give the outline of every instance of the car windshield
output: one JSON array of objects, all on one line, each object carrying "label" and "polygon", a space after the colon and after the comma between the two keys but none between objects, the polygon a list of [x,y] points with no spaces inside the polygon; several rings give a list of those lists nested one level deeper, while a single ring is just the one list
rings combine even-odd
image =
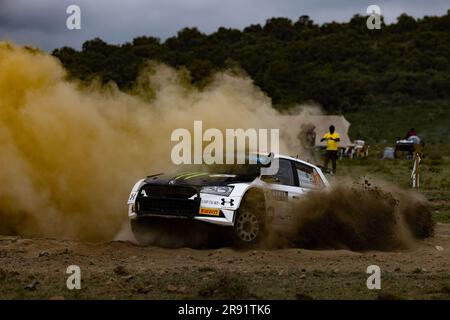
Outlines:
[{"label": "car windshield", "polygon": [[258,176],[260,173],[261,164],[213,164],[209,165],[203,164],[201,165],[183,165],[176,171],[181,172],[201,172],[221,174],[246,175]]},{"label": "car windshield", "polygon": [[[255,176],[259,176],[261,167],[265,166],[268,162],[269,157],[262,155],[255,154],[251,154],[245,157],[245,164],[209,164],[211,165],[203,164],[187,164],[179,166],[177,172],[202,172],[222,174],[247,175]],[[248,163],[251,161],[253,163]]]}]

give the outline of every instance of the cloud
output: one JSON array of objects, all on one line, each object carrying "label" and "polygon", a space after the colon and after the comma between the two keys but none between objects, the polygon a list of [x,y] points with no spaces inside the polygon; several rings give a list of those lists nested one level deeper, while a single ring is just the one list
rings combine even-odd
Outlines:
[{"label": "cloud", "polygon": [[[35,1],[17,0],[0,0],[0,39],[11,39],[22,44],[30,44],[49,50],[66,45],[80,48],[83,42],[98,36],[111,43],[121,43],[129,41],[140,35],[151,35],[164,39],[175,34],[184,27],[196,27],[203,32],[211,33],[221,26],[241,29],[250,24],[263,23],[270,17],[279,16],[287,17],[295,21],[299,16],[307,14],[317,23],[336,21],[347,21],[356,13],[365,14],[368,4],[358,0],[344,0],[340,1],[326,0],[305,1],[297,0],[226,0],[130,0],[125,2],[116,0],[39,0]],[[387,23],[394,22],[397,16],[404,12],[416,16],[445,14],[450,5],[444,1],[432,0],[425,2],[417,0],[377,0]],[[71,4],[78,4],[82,11],[82,30],[66,30],[66,7]]]}]

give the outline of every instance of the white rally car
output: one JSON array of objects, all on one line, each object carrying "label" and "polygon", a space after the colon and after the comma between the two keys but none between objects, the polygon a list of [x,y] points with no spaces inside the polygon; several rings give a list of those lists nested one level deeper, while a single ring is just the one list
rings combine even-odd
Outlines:
[{"label": "white rally car", "polygon": [[[191,228],[194,224],[206,226],[219,226],[236,246],[242,247],[254,245],[260,241],[269,225],[272,231],[292,221],[292,213],[288,206],[299,199],[305,193],[312,190],[318,190],[328,187],[329,183],[319,167],[299,159],[280,155],[271,158],[278,159],[279,169],[275,175],[261,175],[261,168],[267,165],[268,156],[258,155],[257,164],[212,165],[202,166],[188,165],[182,166],[182,170],[175,174],[155,174],[138,181],[133,187],[128,202],[129,208],[128,213],[133,233],[140,244],[151,244],[153,238],[148,236],[157,229],[161,232],[161,225],[165,226],[164,233],[179,232],[194,236]],[[175,231],[174,225],[182,223],[182,229]]]}]

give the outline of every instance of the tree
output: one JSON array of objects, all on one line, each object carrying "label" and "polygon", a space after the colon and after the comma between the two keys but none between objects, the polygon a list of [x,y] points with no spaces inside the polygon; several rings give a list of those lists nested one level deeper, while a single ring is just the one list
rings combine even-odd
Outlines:
[{"label": "tree", "polygon": [[243,70],[268,94],[279,108],[285,108],[295,104],[312,100],[318,102],[327,110],[351,110],[365,106],[375,99],[387,101],[430,99],[450,99],[450,11],[442,17],[426,17],[419,19],[404,14],[400,15],[395,23],[385,26],[380,30],[367,30],[365,16],[355,15],[347,22],[333,22],[317,25],[307,15],[303,15],[294,23],[286,18],[271,18],[263,25],[251,25],[241,30],[221,27],[214,33],[207,35],[194,28],[185,28],[163,42],[153,36],[140,36],[122,45],[111,45],[98,38],[86,41],[80,51],[65,47],[53,51],[53,55],[59,58],[68,71],[69,76],[88,81],[99,76],[104,82],[115,81],[123,91],[132,88],[141,69],[148,60],[160,61],[177,68],[184,68],[190,71],[192,84],[202,86],[207,82],[214,71],[230,68]]}]

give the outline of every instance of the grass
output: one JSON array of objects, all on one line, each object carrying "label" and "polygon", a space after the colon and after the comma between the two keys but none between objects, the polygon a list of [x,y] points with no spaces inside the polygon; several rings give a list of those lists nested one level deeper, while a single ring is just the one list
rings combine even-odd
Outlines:
[{"label": "grass", "polygon": [[379,105],[370,107],[366,107],[361,111],[343,114],[351,124],[349,134],[352,139],[362,139],[374,143],[380,144],[391,143],[399,138],[404,137],[406,131],[413,127],[417,130],[419,136],[428,144],[437,144],[448,143],[448,138],[450,134],[450,101],[418,101],[411,105],[406,105],[400,104],[395,106],[389,105]]}]

